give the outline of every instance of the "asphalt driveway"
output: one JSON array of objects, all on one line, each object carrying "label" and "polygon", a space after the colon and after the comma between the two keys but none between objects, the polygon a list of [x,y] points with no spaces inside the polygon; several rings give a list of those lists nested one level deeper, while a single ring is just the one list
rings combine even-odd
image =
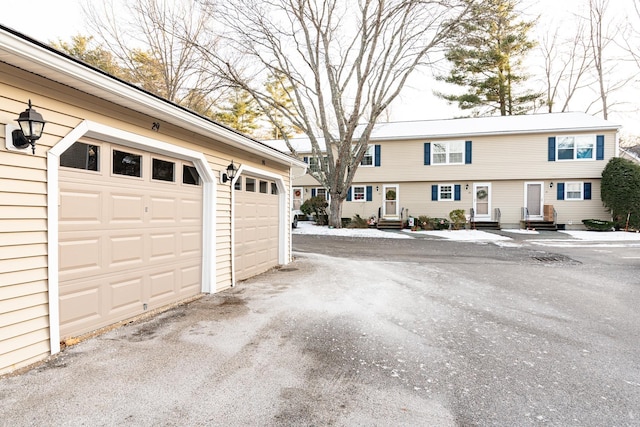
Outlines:
[{"label": "asphalt driveway", "polygon": [[524,244],[512,247],[425,239],[405,240],[295,236],[296,262],[240,284],[234,288],[173,309],[147,321],[133,323],[73,346],[48,362],[24,374],[0,379],[0,425],[99,425],[350,426],[556,425],[562,426],[640,425],[640,269],[634,257],[640,254],[640,247],[619,248],[602,257],[603,247],[557,248]]}]

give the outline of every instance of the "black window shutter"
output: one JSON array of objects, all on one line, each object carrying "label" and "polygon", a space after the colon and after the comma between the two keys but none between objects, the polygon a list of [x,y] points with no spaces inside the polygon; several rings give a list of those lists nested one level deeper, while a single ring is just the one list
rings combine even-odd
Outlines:
[{"label": "black window shutter", "polygon": [[548,140],[548,161],[555,161],[556,143],[556,138],[554,137],[549,137]]}]

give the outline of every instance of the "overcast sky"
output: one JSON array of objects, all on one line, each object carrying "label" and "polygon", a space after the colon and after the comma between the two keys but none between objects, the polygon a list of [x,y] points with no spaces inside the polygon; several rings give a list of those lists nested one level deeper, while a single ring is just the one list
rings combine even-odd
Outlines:
[{"label": "overcast sky", "polygon": [[[0,23],[43,42],[60,39],[67,41],[75,34],[92,34],[85,27],[81,4],[84,0],[29,0],[16,2],[10,7],[5,7],[0,15]],[[449,118],[466,114],[453,106],[448,106],[446,102],[433,95],[433,81],[429,73],[415,75],[399,100],[393,104],[390,113],[390,120],[395,121]],[[583,12],[588,0],[523,0],[523,3],[531,2],[531,6],[527,9],[533,17],[540,14],[539,31],[550,25],[559,25],[569,19],[573,19],[572,14]],[[624,91],[631,103],[624,107],[632,112],[610,114],[610,121],[624,125],[624,131],[640,135],[640,122],[637,118],[640,107],[638,102],[640,91],[630,87]],[[610,0],[609,6],[613,16],[625,17],[634,0]],[[585,107],[576,103],[573,111],[582,111]],[[102,3],[102,0],[90,0],[97,4]]]}]

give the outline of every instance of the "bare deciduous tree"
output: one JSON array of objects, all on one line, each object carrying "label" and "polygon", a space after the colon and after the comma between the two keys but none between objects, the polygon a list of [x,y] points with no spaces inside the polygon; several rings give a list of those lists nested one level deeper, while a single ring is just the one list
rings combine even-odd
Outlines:
[{"label": "bare deciduous tree", "polygon": [[220,82],[204,65],[206,62],[202,56],[202,51],[188,41],[197,39],[199,44],[211,51],[215,50],[216,42],[209,27],[210,22],[209,15],[200,10],[197,3],[190,0],[177,0],[173,2],[162,0],[111,0],[104,0],[98,8],[94,2],[85,4],[84,11],[88,21],[94,30],[94,36],[114,54],[120,65],[127,73],[126,80],[167,99],[209,116],[212,105],[211,96],[216,93]]},{"label": "bare deciduous tree", "polygon": [[632,80],[634,76],[621,76],[617,71],[620,60],[609,53],[611,49],[615,47],[615,42],[619,37],[621,33],[619,24],[612,22],[607,13],[609,5],[609,0],[589,0],[589,31],[588,38],[591,51],[592,67],[597,79],[597,98],[591,105],[600,104],[599,112],[606,121],[612,108],[616,103],[610,99],[610,95],[624,87]]},{"label": "bare deciduous tree", "polygon": [[[311,173],[328,191],[331,198],[329,223],[335,227],[341,227],[342,205],[357,169],[366,152],[372,129],[391,101],[397,97],[409,76],[416,68],[429,62],[429,54],[434,51],[459,23],[474,0],[248,0],[229,0],[216,6],[206,0],[201,0],[226,28],[225,50],[214,50],[202,45],[202,50],[208,54],[211,67],[232,85],[250,92],[274,126],[280,126],[284,119],[308,136],[318,166]],[[270,75],[283,76],[282,88],[293,102],[290,108],[278,103],[265,88],[264,83]],[[292,153],[296,155],[284,128],[279,130]],[[243,60],[232,60],[242,54]]]},{"label": "bare deciduous tree", "polygon": [[[542,58],[544,62],[544,75],[547,97],[546,101],[548,112],[559,111],[564,112],[568,110],[570,102],[577,92],[589,86],[594,81],[588,80],[588,73],[592,65],[589,44],[585,43],[583,22],[579,22],[572,39],[560,40],[557,28],[552,35],[546,34],[540,44]],[[560,102],[561,108],[555,108]]]}]

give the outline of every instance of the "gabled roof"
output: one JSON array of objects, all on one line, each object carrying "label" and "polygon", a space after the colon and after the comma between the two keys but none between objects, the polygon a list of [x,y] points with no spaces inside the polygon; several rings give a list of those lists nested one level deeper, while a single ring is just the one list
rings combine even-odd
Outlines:
[{"label": "gabled roof", "polygon": [[[370,138],[370,142],[409,140],[422,139],[426,140],[437,139],[471,138],[480,136],[528,134],[544,133],[549,134],[576,132],[618,131],[621,126],[600,118],[578,112],[569,113],[553,113],[511,116],[502,116],[437,120],[427,120],[379,123],[375,125]],[[300,153],[312,152],[309,138],[291,138],[290,143]],[[283,140],[272,140],[265,143],[279,150],[289,152],[288,148]],[[320,147],[324,149],[323,139]]]},{"label": "gabled roof", "polygon": [[262,155],[279,163],[305,167],[304,163],[263,143],[178,105],[113,76],[14,30],[0,24],[0,61],[113,103],[150,116],[161,122],[169,123],[203,136],[215,139],[231,146]]}]

